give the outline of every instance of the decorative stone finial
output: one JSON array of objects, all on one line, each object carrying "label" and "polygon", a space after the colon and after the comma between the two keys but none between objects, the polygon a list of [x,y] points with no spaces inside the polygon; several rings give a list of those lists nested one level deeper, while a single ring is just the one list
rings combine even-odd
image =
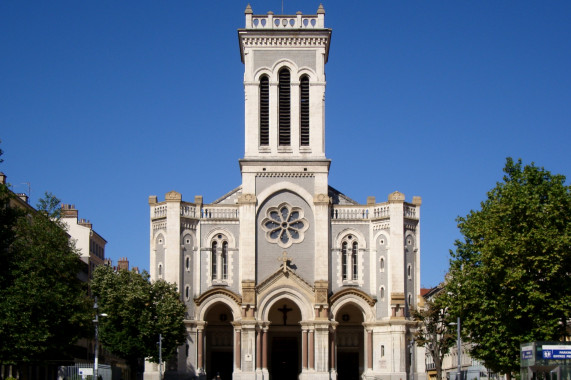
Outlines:
[{"label": "decorative stone finial", "polygon": [[325,12],[324,8],[322,4],[320,4],[317,11],[317,14],[325,14]]},{"label": "decorative stone finial", "polygon": [[253,11],[250,5],[251,4],[248,4],[245,10],[245,14],[253,14]]},{"label": "decorative stone finial", "polygon": [[405,197],[404,194],[398,191],[394,191],[396,192],[390,193],[388,198],[389,202],[404,202]]},{"label": "decorative stone finial", "polygon": [[181,194],[173,190],[165,194],[165,201],[181,201],[182,197]]},{"label": "decorative stone finial", "polygon": [[419,196],[413,196],[413,200],[412,201],[413,205],[420,206],[421,206],[422,202],[422,198]]}]

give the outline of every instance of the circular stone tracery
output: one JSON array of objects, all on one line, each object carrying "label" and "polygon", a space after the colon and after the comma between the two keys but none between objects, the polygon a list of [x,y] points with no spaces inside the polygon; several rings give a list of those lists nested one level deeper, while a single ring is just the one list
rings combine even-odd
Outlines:
[{"label": "circular stone tracery", "polygon": [[261,223],[262,228],[266,231],[266,240],[271,243],[277,244],[283,248],[289,248],[292,244],[302,242],[304,238],[304,233],[309,227],[309,223],[304,217],[303,209],[299,207],[289,205],[285,202],[277,206],[268,208],[266,216]]}]

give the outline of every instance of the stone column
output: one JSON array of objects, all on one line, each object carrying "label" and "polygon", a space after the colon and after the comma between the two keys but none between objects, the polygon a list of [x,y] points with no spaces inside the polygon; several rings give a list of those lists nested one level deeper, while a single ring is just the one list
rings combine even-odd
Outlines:
[{"label": "stone column", "polygon": [[373,350],[372,335],[372,331],[371,329],[367,329],[367,368],[372,371],[373,365]]},{"label": "stone column", "polygon": [[203,328],[199,328],[198,331],[197,346],[198,352],[197,357],[198,355],[198,360],[197,367],[200,374],[204,371],[203,350],[204,343],[203,340]]},{"label": "stone column", "polygon": [[330,333],[330,370],[334,370],[335,368],[335,330],[331,330]]},{"label": "stone column", "polygon": [[262,366],[263,370],[268,368],[267,364],[268,350],[267,338],[268,334],[268,327],[264,327],[262,331],[263,331],[262,348],[263,352],[262,357]]},{"label": "stone column", "polygon": [[307,345],[307,330],[303,328],[302,333],[302,371],[307,369],[308,365]]},{"label": "stone column", "polygon": [[309,340],[308,344],[309,356],[309,368],[314,370],[315,366],[314,355],[315,350],[314,345],[314,331],[312,328],[309,332],[308,340]]},{"label": "stone column", "polygon": [[241,330],[236,328],[235,333],[235,357],[236,369],[239,370],[241,369]]},{"label": "stone column", "polygon": [[257,329],[256,344],[256,370],[260,370],[261,368],[261,359],[262,353],[261,349],[262,343],[262,335],[263,333],[261,329]]}]

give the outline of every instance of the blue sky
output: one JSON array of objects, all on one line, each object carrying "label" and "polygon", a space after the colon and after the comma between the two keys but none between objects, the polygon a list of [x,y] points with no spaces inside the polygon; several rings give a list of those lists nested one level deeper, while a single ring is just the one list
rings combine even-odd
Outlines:
[{"label": "blue sky", "polygon": [[[243,27],[246,1],[148,1],[34,1],[0,0],[0,138],[5,160],[0,166],[16,192],[27,192],[31,183],[32,205],[47,190],[79,209],[79,217],[91,220],[96,231],[108,241],[106,255],[114,260],[128,256],[132,265],[149,269],[149,195],[158,195],[160,201],[169,190],[179,191],[188,202],[200,194],[209,203],[240,184],[238,160],[244,154],[243,74],[236,29]],[[324,1],[326,27],[334,29],[326,78],[326,154],[331,159],[330,184],[362,204],[370,194],[383,202],[392,191],[400,190],[410,202],[415,194],[421,197],[421,284],[426,287],[437,285],[446,273],[450,249],[458,235],[455,218],[477,208],[488,192],[501,178],[506,156],[511,156],[568,176],[571,162],[569,151],[571,112],[571,2],[567,1]],[[284,0],[284,14],[315,14],[320,2]],[[282,0],[250,1],[255,14],[281,13]]]}]

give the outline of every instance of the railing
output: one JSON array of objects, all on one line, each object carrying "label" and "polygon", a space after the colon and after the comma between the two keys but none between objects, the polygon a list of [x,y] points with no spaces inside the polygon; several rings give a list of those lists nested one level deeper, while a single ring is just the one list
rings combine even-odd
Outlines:
[{"label": "railing", "polygon": [[[365,220],[386,219],[390,218],[390,205],[377,205],[368,207],[362,206],[333,206],[331,213],[332,220]],[[407,219],[418,219],[415,206],[404,205],[403,210],[403,216]]]},{"label": "railing", "polygon": [[226,207],[228,206],[220,207],[212,206],[208,206],[201,209],[201,219],[239,219],[239,213],[238,208],[234,207]]},{"label": "railing", "polygon": [[300,14],[294,15],[275,15],[271,14],[265,15],[247,15],[246,20],[246,28],[251,29],[324,29],[324,14],[312,15],[304,15]]},{"label": "railing", "polygon": [[158,206],[154,206],[153,214],[153,218],[157,218],[166,217],[167,213],[167,206],[165,205],[156,205]]},{"label": "railing", "polygon": [[180,215],[184,217],[196,218],[196,207],[195,205],[181,204],[180,209]]},{"label": "railing", "polygon": [[404,205],[403,214],[405,218],[417,219],[416,218],[416,207],[412,207],[410,206]]}]

